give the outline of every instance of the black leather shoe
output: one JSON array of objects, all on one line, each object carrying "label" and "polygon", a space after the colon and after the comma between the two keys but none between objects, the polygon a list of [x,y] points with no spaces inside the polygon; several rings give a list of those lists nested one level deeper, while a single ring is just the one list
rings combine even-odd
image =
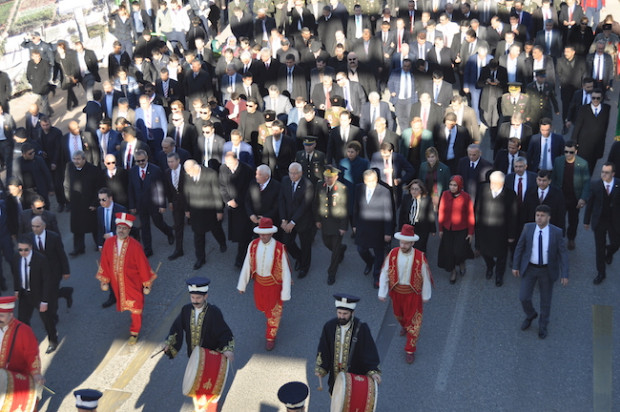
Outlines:
[{"label": "black leather shoe", "polygon": [[72,287],[64,287],[60,289],[62,290],[62,296],[66,298],[67,304],[67,308],[71,308],[73,304],[73,299],[72,295],[74,290]]},{"label": "black leather shoe", "polygon": [[300,260],[296,260],[295,262],[294,269],[295,270],[297,271],[301,269],[301,264]]},{"label": "black leather shoe", "polygon": [[373,264],[372,262],[370,263],[366,263],[366,265],[364,271],[364,275],[368,275],[372,270],[373,268]]},{"label": "black leather shoe", "polygon": [[486,270],[486,274],[485,276],[487,280],[492,278],[493,274],[493,273],[492,269],[488,269]]},{"label": "black leather shoe", "polygon": [[236,261],[235,263],[235,267],[238,268],[242,268],[243,264],[244,263],[240,261]]},{"label": "black leather shoe", "polygon": [[613,254],[607,253],[606,252],[605,261],[607,265],[610,265],[612,263],[613,259]]},{"label": "black leather shoe", "polygon": [[538,337],[541,339],[545,339],[547,336],[547,331],[546,327],[541,327],[539,328]]},{"label": "black leather shoe", "polygon": [[171,234],[167,236],[169,245],[173,245],[175,241],[175,238],[173,234]]},{"label": "black leather shoe", "polygon": [[172,260],[171,261],[183,256],[184,255],[183,251],[175,251],[174,253],[169,256],[168,255],[168,260]]},{"label": "black leather shoe", "polygon": [[50,342],[50,343],[46,351],[46,355],[47,354],[53,353],[56,349],[57,347],[57,343],[55,342]]},{"label": "black leather shoe", "polygon": [[194,270],[198,270],[199,269],[205,264],[205,260],[197,260],[194,265],[193,268]]},{"label": "black leather shoe", "polygon": [[147,258],[152,256],[153,255],[153,251],[151,250],[147,251],[145,251],[145,255]]},{"label": "black leather shoe", "polygon": [[593,281],[593,284],[597,285],[601,283],[605,278],[606,277],[605,274],[598,274]]},{"label": "black leather shoe", "polygon": [[328,277],[327,284],[329,285],[333,285],[335,282],[335,276],[329,275]]},{"label": "black leather shoe", "polygon": [[107,308],[111,306],[115,305],[116,301],[116,300],[114,296],[110,296],[102,305],[103,308]]},{"label": "black leather shoe", "polygon": [[227,251],[227,247],[226,243],[222,243],[221,245],[220,243],[220,251],[221,253],[225,253]]},{"label": "black leather shoe", "polygon": [[307,275],[307,271],[305,270],[299,270],[298,275],[298,279],[301,279],[306,277]]},{"label": "black leather shoe", "polygon": [[503,284],[503,280],[501,279],[496,279],[495,285],[497,286],[495,287],[501,287]]},{"label": "black leather shoe", "polygon": [[537,312],[533,317],[526,318],[523,322],[521,326],[521,330],[523,331],[528,329],[531,325],[532,321],[538,317],[538,316]]}]

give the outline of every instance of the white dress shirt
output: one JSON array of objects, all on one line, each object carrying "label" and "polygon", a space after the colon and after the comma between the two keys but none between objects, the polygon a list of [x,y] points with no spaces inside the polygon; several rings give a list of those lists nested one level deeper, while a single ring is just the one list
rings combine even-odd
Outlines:
[{"label": "white dress shirt", "polygon": [[[533,236],[531,255],[530,259],[530,263],[538,265],[543,265],[548,264],[549,235],[549,224],[542,229],[538,226],[536,226]],[[543,250],[543,262],[539,262],[539,257],[538,253],[539,249],[539,237],[542,230]]]},{"label": "white dress shirt", "polygon": [[[256,275],[263,277],[267,277],[271,276],[274,259],[274,255],[276,246],[276,241],[272,238],[267,244],[259,240],[256,252]],[[282,281],[281,300],[286,301],[290,300],[291,282],[291,274],[287,255],[285,252],[282,256]],[[248,248],[238,282],[237,289],[244,293],[252,275],[250,268],[250,248]]]}]

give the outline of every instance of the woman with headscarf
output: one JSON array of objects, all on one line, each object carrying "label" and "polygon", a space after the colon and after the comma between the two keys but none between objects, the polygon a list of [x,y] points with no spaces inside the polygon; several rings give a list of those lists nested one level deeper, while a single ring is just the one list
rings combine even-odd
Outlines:
[{"label": "woman with headscarf", "polygon": [[415,242],[415,248],[425,253],[426,251],[428,238],[430,233],[435,234],[436,232],[435,214],[432,201],[424,184],[420,179],[413,179],[405,188],[407,192],[403,197],[403,201],[400,210],[398,223],[398,227],[402,227],[405,223],[414,226],[415,230],[415,234],[419,236],[419,240]]},{"label": "woman with headscarf", "polygon": [[474,232],[475,218],[471,197],[463,191],[464,181],[460,175],[454,175],[450,179],[447,191],[443,193],[440,200],[438,217],[439,223],[439,234],[441,238],[438,255],[438,266],[451,272],[450,283],[455,284],[457,275],[457,265],[461,276],[465,276],[466,270],[465,261],[474,257],[471,247],[471,243]]}]

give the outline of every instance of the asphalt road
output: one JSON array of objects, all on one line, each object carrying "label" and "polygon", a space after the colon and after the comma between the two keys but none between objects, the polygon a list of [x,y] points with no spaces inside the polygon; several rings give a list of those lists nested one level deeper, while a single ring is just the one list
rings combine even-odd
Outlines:
[{"label": "asphalt road", "polygon": [[[142,333],[138,346],[127,347],[129,315],[99,306],[107,297],[95,279],[97,254],[87,236],[87,253],[71,261],[71,278],[62,284],[75,287],[75,306],[67,312],[62,301],[58,329],[61,344],[53,355],[44,355],[47,343],[39,317],[33,316],[33,328],[39,340],[44,374],[55,395],[44,394],[41,411],[75,411],[72,391],[78,388],[95,388],[105,392],[99,412],[124,411],[168,412],[193,410],[191,400],[180,393],[187,358],[184,348],[175,361],[161,355],[151,358],[161,344],[181,305],[188,301],[184,280],[198,273],[212,278],[209,301],[220,307],[236,338],[235,360],[220,405],[223,412],[284,411],[276,397],[278,387],[291,379],[304,381],[310,385],[309,411],[329,411],[328,391],[319,392],[313,370],[316,348],[323,323],[335,315],[332,293],[341,292],[355,293],[362,298],[355,315],[367,322],[379,344],[384,379],[379,389],[378,411],[586,411],[594,409],[593,305],[607,305],[618,313],[620,289],[617,255],[604,283],[594,287],[594,244],[592,234],[579,228],[576,251],[570,252],[570,283],[566,288],[556,284],[547,340],[538,340],[536,321],[526,333],[518,329],[524,316],[518,298],[519,281],[507,272],[503,288],[484,278],[484,262],[480,259],[469,261],[467,274],[454,285],[448,284],[448,273],[437,268],[438,238],[429,240],[429,258],[435,282],[432,300],[426,305],[415,364],[404,363],[404,344],[388,305],[378,301],[370,279],[362,274],[364,267],[348,234],[345,243],[350,245],[334,286],[325,284],[329,256],[318,235],[313,248],[313,265],[307,278],[294,281],[291,301],[286,302],[275,351],[264,351],[264,316],[255,309],[251,291],[241,296],[236,290],[238,271],[233,267],[236,245],[229,243],[229,250],[223,254],[209,235],[207,265],[195,273],[192,234],[187,228],[185,257],[171,263],[165,258],[173,251],[162,234],[154,231],[154,255],[150,260],[153,267],[163,262],[151,294],[146,299]],[[619,388],[620,329],[615,321],[612,338],[617,350],[602,363],[613,366],[613,388]],[[27,95],[11,102],[12,111],[19,124],[32,97]],[[72,242],[67,213],[58,215],[66,250],[71,250]],[[54,120],[64,132],[67,121],[82,115],[77,109]],[[613,410],[620,410],[620,396],[617,389],[612,395]],[[612,95],[612,117],[615,121],[618,91]],[[61,113],[64,100],[53,107]],[[609,148],[615,127],[610,127]]]}]

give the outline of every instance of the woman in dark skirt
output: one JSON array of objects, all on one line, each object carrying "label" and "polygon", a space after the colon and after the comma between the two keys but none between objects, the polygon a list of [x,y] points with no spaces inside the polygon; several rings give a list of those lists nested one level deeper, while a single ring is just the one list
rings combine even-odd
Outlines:
[{"label": "woman in dark skirt", "polygon": [[441,238],[438,255],[438,266],[451,272],[450,283],[454,284],[456,280],[456,267],[458,266],[462,277],[466,271],[465,260],[474,257],[471,247],[471,243],[474,232],[475,218],[471,197],[463,189],[463,178],[459,175],[450,177],[449,189],[443,193],[440,200],[438,217],[439,221],[439,234]]},{"label": "woman in dark skirt", "polygon": [[430,233],[436,234],[435,214],[432,201],[428,194],[426,187],[420,179],[414,179],[405,188],[407,191],[404,196],[399,215],[398,227],[402,227],[405,224],[409,224],[415,227],[415,233],[419,236],[419,240],[415,244],[415,248],[426,253],[428,237]]}]

